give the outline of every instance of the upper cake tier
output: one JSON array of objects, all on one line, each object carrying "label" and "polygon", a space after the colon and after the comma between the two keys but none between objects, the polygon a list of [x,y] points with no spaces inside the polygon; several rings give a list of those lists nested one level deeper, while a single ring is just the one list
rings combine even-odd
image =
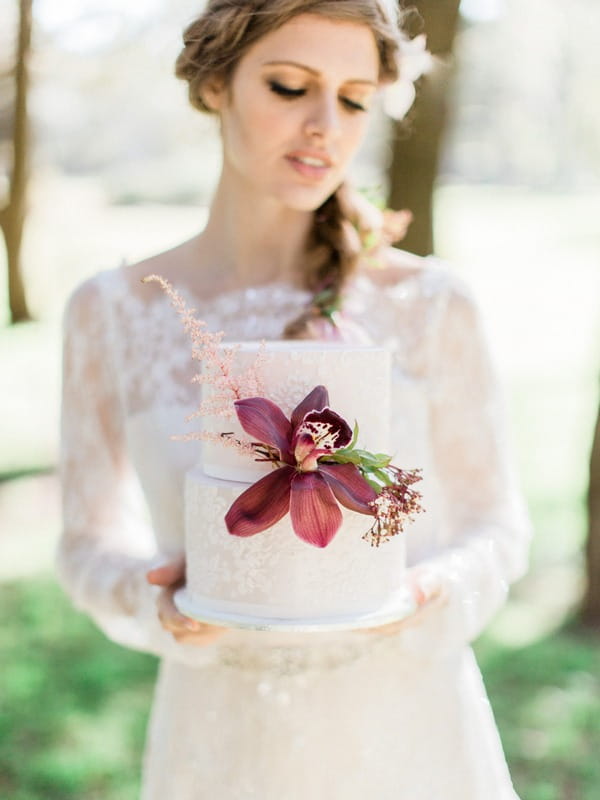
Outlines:
[{"label": "upper cake tier", "polygon": [[[274,402],[288,417],[301,400],[316,386],[321,384],[328,389],[331,409],[341,415],[352,428],[357,421],[359,428],[358,446],[374,452],[388,452],[390,447],[391,353],[384,348],[313,341],[275,341],[266,343],[261,370],[264,386],[263,396]],[[255,461],[253,454],[244,454],[219,442],[203,442],[202,468],[207,475],[223,479],[252,483],[273,468],[269,463]],[[251,439],[242,429],[237,418],[204,417],[203,429],[218,434],[229,432],[236,438],[247,441]],[[247,342],[233,345],[229,342],[221,347],[235,347],[234,372],[242,372],[255,361],[260,347],[260,342]],[[211,384],[202,384],[203,399],[207,399],[214,390]]]}]

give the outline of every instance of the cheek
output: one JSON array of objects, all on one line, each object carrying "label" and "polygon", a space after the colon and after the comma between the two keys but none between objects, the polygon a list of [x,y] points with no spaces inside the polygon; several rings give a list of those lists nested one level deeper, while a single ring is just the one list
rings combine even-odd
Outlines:
[{"label": "cheek", "polygon": [[274,110],[271,104],[244,104],[224,120],[223,132],[225,145],[229,155],[236,160],[240,158],[251,158],[257,163],[267,159],[270,154],[279,154],[290,140],[292,130],[295,124],[292,113],[282,113],[279,109]]}]

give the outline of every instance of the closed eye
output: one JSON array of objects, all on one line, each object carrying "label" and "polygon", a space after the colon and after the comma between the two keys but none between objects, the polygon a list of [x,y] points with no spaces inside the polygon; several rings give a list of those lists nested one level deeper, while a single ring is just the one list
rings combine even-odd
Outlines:
[{"label": "closed eye", "polygon": [[[305,88],[293,89],[282,84],[277,81],[272,80],[268,82],[270,90],[279,96],[290,99],[297,98],[304,96],[307,91]],[[339,99],[342,104],[351,112],[366,112],[368,109],[363,105],[344,96],[340,96]]]},{"label": "closed eye", "polygon": [[359,111],[366,112],[367,108],[359,103],[350,99],[346,97],[340,97],[340,101],[351,111]]},{"label": "closed eye", "polygon": [[291,98],[303,96],[306,92],[306,90],[301,88],[299,89],[293,89],[286,86],[276,81],[271,80],[269,83],[270,90],[283,97],[287,97]]}]

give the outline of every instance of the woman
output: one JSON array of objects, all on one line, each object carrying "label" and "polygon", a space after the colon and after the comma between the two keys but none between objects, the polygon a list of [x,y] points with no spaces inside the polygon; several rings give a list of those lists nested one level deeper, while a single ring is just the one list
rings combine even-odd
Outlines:
[{"label": "woman", "polygon": [[[70,300],[65,319],[63,435],[64,534],[58,558],[62,580],[78,606],[87,611],[114,641],[162,656],[144,764],[143,797],[148,800],[257,798],[261,800],[419,800],[514,800],[514,794],[487,699],[469,644],[504,600],[508,584],[524,571],[528,527],[511,475],[494,384],[476,310],[464,287],[437,265],[384,247],[385,233],[375,249],[371,237],[381,223],[375,210],[356,200],[343,184],[348,165],[364,134],[370,105],[380,87],[395,80],[403,41],[393,19],[376,0],[210,0],[205,13],[186,30],[176,74],[188,81],[192,104],[218,115],[223,143],[223,168],[205,229],[193,239],[141,263],[101,273],[80,286]],[[283,335],[361,337],[390,345],[394,352],[394,451],[402,452],[404,465],[423,468],[425,515],[410,529],[408,545],[418,611],[402,624],[320,640],[318,646],[261,632],[238,632],[196,622],[179,615],[171,597],[184,578],[182,500],[183,475],[198,460],[195,445],[171,441],[195,403],[189,348],[167,299],[154,287],[139,283],[150,272],[164,276],[188,299],[212,330],[224,329],[229,339],[277,339]],[[147,503],[149,523],[140,518],[140,501]],[[360,255],[368,239],[369,259]]]}]

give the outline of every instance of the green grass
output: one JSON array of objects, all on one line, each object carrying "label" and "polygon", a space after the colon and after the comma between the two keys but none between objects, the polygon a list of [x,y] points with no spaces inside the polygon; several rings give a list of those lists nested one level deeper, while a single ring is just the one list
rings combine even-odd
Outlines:
[{"label": "green grass", "polygon": [[526,647],[514,649],[500,647],[489,638],[483,638],[478,644],[476,650],[495,713],[515,785],[523,800],[596,800],[600,795],[600,762],[596,755],[600,752],[600,637],[594,636],[572,623]]},{"label": "green grass", "polygon": [[139,762],[156,669],[155,658],[121,648],[111,643],[83,616],[74,612],[56,585],[48,580],[0,584],[0,661],[2,668],[0,731],[0,797],[15,800],[67,800],[72,797],[81,800],[126,800],[137,797],[140,766]]},{"label": "green grass", "polygon": [[[3,665],[0,728],[0,797],[15,800],[132,800],[138,796],[141,753],[156,668],[155,658],[123,649],[107,641],[84,616],[75,613],[56,585],[48,579],[0,584],[0,661]],[[500,647],[491,635],[481,639],[476,648],[516,786],[523,800],[596,800],[600,789],[600,763],[596,756],[600,749],[600,641],[571,624],[523,648]]]}]

